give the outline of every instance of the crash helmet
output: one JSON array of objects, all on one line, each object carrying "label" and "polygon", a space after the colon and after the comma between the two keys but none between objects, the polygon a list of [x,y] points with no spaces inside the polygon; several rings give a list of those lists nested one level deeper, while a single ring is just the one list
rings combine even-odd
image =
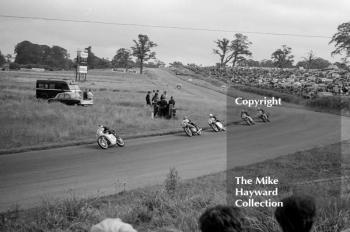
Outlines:
[{"label": "crash helmet", "polygon": [[98,126],[98,127],[103,128],[105,127],[101,124],[99,125]]},{"label": "crash helmet", "polygon": [[210,112],[209,117],[213,117],[213,114],[211,113]]},{"label": "crash helmet", "polygon": [[183,118],[183,120],[188,120],[188,116],[185,115]]}]

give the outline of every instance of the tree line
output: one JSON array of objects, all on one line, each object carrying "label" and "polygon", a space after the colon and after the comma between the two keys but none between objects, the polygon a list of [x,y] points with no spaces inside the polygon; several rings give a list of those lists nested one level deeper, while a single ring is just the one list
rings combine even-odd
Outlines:
[{"label": "tree line", "polygon": [[[66,70],[76,68],[76,58],[71,59],[66,49],[55,45],[51,47],[47,45],[41,45],[33,43],[29,41],[22,41],[15,46],[14,52],[16,55],[12,63],[12,56],[9,54],[5,56],[0,52],[0,66],[6,63],[10,64],[10,69],[29,68],[43,68],[51,70]],[[149,67],[158,67],[164,63],[160,61],[145,63],[148,61],[155,58],[155,52],[151,51],[152,48],[157,46],[157,44],[151,41],[147,35],[139,34],[137,40],[133,40],[134,44],[131,48],[131,50],[124,48],[117,50],[116,54],[111,61],[106,58],[101,58],[95,55],[92,50],[91,45],[85,49],[88,53],[87,65],[89,69],[118,68],[123,68],[140,67],[140,73],[142,73],[144,66]],[[135,61],[131,58],[135,56]]]},{"label": "tree line", "polygon": [[[220,69],[224,69],[231,64],[231,67],[240,66],[265,67],[274,67],[281,68],[302,67],[306,69],[320,69],[328,67],[331,63],[327,60],[316,56],[313,51],[309,51],[303,59],[294,65],[294,58],[291,47],[284,45],[272,52],[270,59],[258,61],[252,59],[252,53],[249,48],[252,45],[247,36],[240,33],[236,33],[232,40],[225,38],[215,40],[216,47],[213,49],[213,53],[219,56],[219,62],[215,65]],[[19,67],[41,67],[51,69],[71,69],[75,67],[75,59],[71,59],[66,49],[59,46],[52,46],[35,44],[28,41],[22,41],[16,45],[14,50],[16,55],[14,62],[11,63],[11,55],[3,55],[0,50],[0,67],[5,63],[9,63],[16,68]],[[117,50],[112,60],[97,57],[92,51],[92,47],[85,48],[88,52],[88,69],[101,68],[123,68],[128,69],[134,67],[139,67],[142,74],[144,67],[158,67],[165,64],[155,58],[156,53],[151,50],[157,46],[147,35],[139,34],[137,39],[133,40],[133,45],[129,48],[121,48]],[[334,44],[335,49],[330,55],[344,55],[340,62],[336,62],[335,64],[345,69],[349,69],[350,45],[350,21],[339,25],[329,44]],[[154,62],[149,61],[154,59]]]},{"label": "tree line", "polygon": [[[219,56],[219,62],[215,65],[220,69],[225,69],[230,63],[232,67],[239,66],[262,67],[293,68],[291,67],[302,67],[306,69],[322,69],[327,67],[332,64],[327,60],[316,56],[312,50],[307,53],[306,56],[294,66],[294,56],[292,53],[292,48],[286,45],[283,45],[272,52],[270,59],[266,59],[261,61],[258,61],[251,59],[252,53],[249,48],[253,44],[248,39],[248,37],[238,32],[231,41],[226,38],[218,39],[214,41],[216,46],[213,50],[213,53]],[[335,49],[331,54],[332,56],[337,55],[345,55],[341,60],[341,62],[335,62],[336,65],[345,69],[350,68],[348,67],[350,52],[350,22],[346,22],[338,26],[337,31],[333,36],[329,44],[335,44]]]}]

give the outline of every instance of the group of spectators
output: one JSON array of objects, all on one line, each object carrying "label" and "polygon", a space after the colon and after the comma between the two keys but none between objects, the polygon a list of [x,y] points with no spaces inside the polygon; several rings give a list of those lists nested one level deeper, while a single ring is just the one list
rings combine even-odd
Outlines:
[{"label": "group of spectators", "polygon": [[[307,232],[311,231],[316,214],[316,205],[314,200],[312,197],[304,195],[293,195],[282,200],[283,204],[283,207],[278,207],[275,211],[274,215],[283,232]],[[203,213],[199,219],[199,225],[201,232],[234,232],[249,231],[249,222],[246,217],[238,207],[219,205],[208,209]]]},{"label": "group of spectators", "polygon": [[85,89],[83,92],[83,100],[93,100],[93,94],[91,89]]},{"label": "group of spectators", "polygon": [[165,90],[160,96],[160,94],[159,90],[153,90],[152,92],[148,91],[145,100],[146,98],[146,105],[153,108],[153,112],[152,115],[154,118],[157,117],[171,118],[174,117],[176,112],[175,107],[175,103],[176,103],[173,96],[172,95],[168,101],[167,98],[167,93]]},{"label": "group of spectators", "polygon": [[350,73],[344,70],[334,69],[330,68],[325,70],[286,69],[257,68],[237,68],[231,70],[231,81],[237,84],[240,84],[275,90],[282,92],[300,96],[307,98],[313,98],[321,96],[326,92],[328,96],[335,95],[349,95],[350,81]]},{"label": "group of spectators", "polygon": [[[280,227],[283,232],[311,232],[316,216],[316,204],[313,197],[305,195],[292,195],[292,196],[282,199],[283,207],[276,208],[274,215]],[[198,221],[200,232],[236,232],[251,231],[250,226],[249,215],[244,214],[241,209],[233,206],[217,205],[206,210],[200,217]],[[111,219],[113,218],[108,218],[93,226],[90,231],[93,232],[138,232],[130,224],[122,222],[119,218]],[[350,230],[346,229],[341,232],[349,232]]]},{"label": "group of spectators", "polygon": [[350,95],[350,71],[340,69],[332,64],[331,66],[323,70],[296,68],[288,68],[284,69],[276,68],[250,67],[240,67],[221,69],[214,67],[186,66],[186,68],[196,73],[226,81],[230,80],[235,83],[250,86],[255,86],[261,88],[271,89],[290,94],[297,95],[307,98],[313,98],[322,96],[339,95]]}]

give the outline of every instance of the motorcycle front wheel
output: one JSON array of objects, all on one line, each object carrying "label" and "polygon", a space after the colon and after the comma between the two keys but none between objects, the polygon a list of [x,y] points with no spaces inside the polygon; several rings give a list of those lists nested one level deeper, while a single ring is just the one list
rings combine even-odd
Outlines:
[{"label": "motorcycle front wheel", "polygon": [[100,136],[99,138],[98,136],[97,142],[99,146],[103,149],[107,149],[108,147],[108,141],[106,137],[104,136]]},{"label": "motorcycle front wheel", "polygon": [[188,127],[184,127],[184,130],[186,134],[190,137],[192,137],[193,134],[192,133],[191,129]]},{"label": "motorcycle front wheel", "polygon": [[121,137],[117,137],[117,138],[116,142],[119,147],[124,147],[125,146],[125,142],[124,141]]},{"label": "motorcycle front wheel", "polygon": [[220,131],[219,130],[218,126],[216,124],[212,123],[211,125],[210,123],[211,128],[216,132]]}]

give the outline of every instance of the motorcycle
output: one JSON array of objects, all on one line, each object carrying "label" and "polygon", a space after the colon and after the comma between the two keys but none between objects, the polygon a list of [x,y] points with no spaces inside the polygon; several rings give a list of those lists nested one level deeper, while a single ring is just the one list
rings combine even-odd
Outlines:
[{"label": "motorcycle", "polygon": [[194,135],[201,135],[202,130],[200,127],[197,131],[197,128],[194,126],[185,121],[182,121],[182,126],[186,134],[190,137],[192,137]]},{"label": "motorcycle", "polygon": [[219,121],[214,119],[215,118],[209,118],[208,123],[209,125],[215,132],[224,131],[226,130],[222,123],[222,122]]},{"label": "motorcycle", "polygon": [[270,120],[267,114],[265,113],[261,114],[257,117],[259,118],[264,122],[270,122]]},{"label": "motorcycle", "polygon": [[123,139],[119,136],[118,136],[114,130],[106,133],[105,134],[104,129],[103,127],[99,127],[96,132],[97,142],[97,143],[102,149],[106,149],[113,146],[117,145],[117,146],[121,147],[125,146],[125,143]]},{"label": "motorcycle", "polygon": [[250,126],[255,124],[254,120],[251,118],[253,117],[247,116],[243,117],[242,119]]}]

